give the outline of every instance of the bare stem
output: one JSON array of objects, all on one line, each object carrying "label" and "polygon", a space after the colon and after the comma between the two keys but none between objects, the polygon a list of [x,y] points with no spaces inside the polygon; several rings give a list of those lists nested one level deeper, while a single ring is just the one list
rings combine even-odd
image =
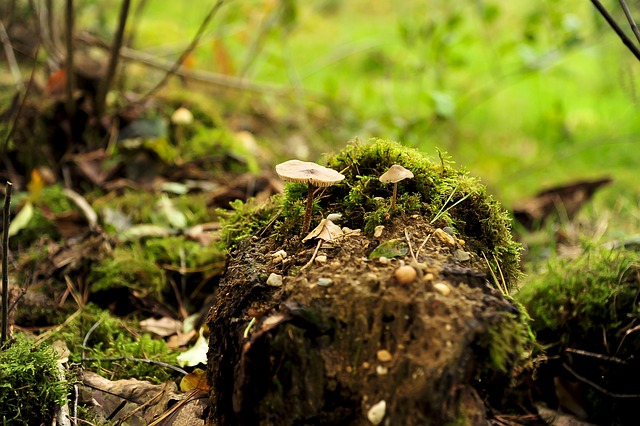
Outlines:
[{"label": "bare stem", "polygon": [[616,22],[608,11],[604,6],[599,0],[591,0],[594,5],[599,12],[622,41],[636,58],[636,59],[640,60],[640,50],[633,42],[625,33]]},{"label": "bare stem", "polygon": [[619,0],[624,12],[627,19],[633,32],[636,37],[636,38],[640,43],[640,30],[639,30],[637,25],[632,16],[628,6],[625,0]]},{"label": "bare stem", "polygon": [[170,69],[165,75],[161,81],[143,96],[146,98],[156,93],[182,65],[184,61],[198,45],[209,23],[223,4],[224,0],[218,0],[213,6],[202,22],[196,34],[187,48],[180,56]]},{"label": "bare stem", "polygon": [[393,211],[396,203],[397,195],[397,190],[398,182],[394,183],[393,193],[391,207],[391,211]]},{"label": "bare stem", "polygon": [[130,0],[123,0],[120,11],[118,27],[111,47],[111,52],[107,72],[104,79],[101,82],[96,101],[96,116],[101,117],[105,109],[106,96],[114,77],[118,63],[120,50],[123,42],[123,37],[127,19],[129,14]]},{"label": "bare stem", "polygon": [[10,205],[12,190],[12,182],[7,181],[5,188],[5,196],[3,212],[3,227],[2,250],[2,327],[0,339],[0,346],[7,340],[8,328],[8,316],[9,312],[8,293],[8,259],[9,249],[8,245],[9,235],[10,213]]},{"label": "bare stem", "polygon": [[313,208],[313,199],[314,187],[310,182],[308,185],[308,193],[307,197],[306,204],[305,214],[303,222],[302,233],[304,235],[308,233],[310,228],[311,217]]}]

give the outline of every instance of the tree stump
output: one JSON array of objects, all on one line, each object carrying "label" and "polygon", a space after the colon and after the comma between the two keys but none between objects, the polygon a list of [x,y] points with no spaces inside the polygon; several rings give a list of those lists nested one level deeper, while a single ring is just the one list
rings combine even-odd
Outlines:
[{"label": "tree stump", "polygon": [[[500,401],[509,385],[515,363],[521,358],[527,336],[526,327],[517,306],[489,283],[485,253],[493,252],[477,237],[434,227],[421,212],[407,212],[400,197],[400,210],[389,213],[382,232],[370,233],[343,228],[344,234],[327,242],[302,242],[299,236],[289,234],[282,239],[284,227],[274,227],[272,219],[252,237],[245,238],[233,252],[209,318],[210,338],[208,376],[212,389],[209,425],[365,425],[486,424],[488,403]],[[403,265],[412,267],[417,274],[413,280],[397,279],[396,270]],[[359,225],[356,215],[346,215],[345,223]],[[271,275],[282,276],[282,284]],[[379,160],[382,168],[391,164]],[[303,268],[315,254],[315,261]]]}]

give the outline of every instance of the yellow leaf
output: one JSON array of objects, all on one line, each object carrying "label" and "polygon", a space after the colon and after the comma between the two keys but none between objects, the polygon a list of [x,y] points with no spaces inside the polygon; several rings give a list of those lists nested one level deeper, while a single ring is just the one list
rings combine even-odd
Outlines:
[{"label": "yellow leaf", "polygon": [[206,379],[206,373],[203,369],[196,368],[192,372],[188,374],[183,377],[180,383],[180,388],[183,392],[187,392],[196,389],[204,391],[209,391],[209,386]]},{"label": "yellow leaf", "polygon": [[35,202],[39,199],[43,189],[45,185],[45,183],[41,176],[37,170],[38,169],[33,169],[31,175],[31,179],[27,186],[28,191],[29,193],[29,197],[31,201]]}]

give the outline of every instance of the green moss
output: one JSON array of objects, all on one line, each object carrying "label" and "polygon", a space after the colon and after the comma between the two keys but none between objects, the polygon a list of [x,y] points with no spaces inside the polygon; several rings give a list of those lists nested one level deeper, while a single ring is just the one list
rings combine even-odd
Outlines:
[{"label": "green moss", "polygon": [[[158,208],[159,195],[153,193],[127,190],[121,195],[114,198],[106,197],[96,200],[93,204],[94,209],[98,211],[103,211],[106,209],[112,209],[123,214],[134,224],[151,224],[162,226],[170,227],[171,223],[169,219],[162,209]],[[188,194],[172,197],[170,199],[171,204],[184,215],[187,221],[187,226],[190,226],[211,221],[213,217],[206,204],[206,194],[200,193],[198,194]]]},{"label": "green moss", "polygon": [[17,340],[11,345],[0,350],[0,420],[4,424],[22,424],[27,425],[50,424],[56,407],[65,404],[67,400],[67,389],[68,383],[64,380],[60,380],[56,353],[53,348],[44,343],[37,346],[19,334]]},{"label": "green moss", "polygon": [[[519,261],[521,246],[512,239],[509,216],[493,198],[486,193],[486,189],[477,178],[470,177],[464,170],[455,170],[447,159],[442,156],[436,163],[415,150],[390,141],[376,140],[369,143],[356,142],[348,145],[344,150],[328,159],[327,166],[345,174],[345,180],[335,185],[317,191],[314,201],[312,227],[323,217],[331,213],[342,213],[341,226],[363,229],[365,233],[372,234],[376,226],[387,222],[393,215],[406,214],[423,214],[439,226],[452,226],[465,240],[469,249],[485,253],[489,259],[496,259],[491,265],[497,276],[504,275],[507,285],[512,287],[520,276]],[[237,202],[232,205],[236,212],[225,213],[223,219],[223,241],[228,247],[251,235],[273,220],[273,234],[277,240],[282,241],[300,233],[301,225],[307,193],[307,185],[298,183],[287,183],[283,196],[274,198],[265,207]],[[398,201],[393,212],[390,208],[393,185],[383,185],[378,179],[392,164],[401,164],[414,173],[414,178],[399,182]]]},{"label": "green moss", "polygon": [[141,358],[164,362],[174,365],[178,354],[168,348],[165,341],[142,332],[139,328],[136,320],[126,320],[112,316],[109,312],[89,303],[74,321],[49,336],[48,341],[62,340],[70,351],[69,361],[80,363],[83,359],[90,359],[82,363],[88,368],[113,380],[133,377],[140,380],[147,380],[158,383],[174,379],[176,373],[172,370],[161,368],[156,365],[124,359],[111,361],[107,358]]},{"label": "green moss", "polygon": [[164,270],[148,254],[143,246],[138,243],[115,247],[112,257],[107,258],[92,268],[89,278],[92,292],[121,287],[125,287],[147,293],[153,293],[159,298],[166,284]]},{"label": "green moss", "polygon": [[532,326],[542,343],[560,342],[561,348],[569,344],[591,342],[596,346],[602,345],[604,331],[609,347],[616,347],[624,339],[619,355],[624,357],[625,353],[632,354],[640,350],[640,336],[636,333],[625,336],[622,329],[634,318],[640,318],[640,309],[636,302],[637,294],[640,289],[636,266],[640,261],[640,256],[637,252],[602,248],[590,248],[576,259],[553,259],[549,261],[547,270],[531,276],[523,285],[519,293],[515,296],[526,308],[533,320]]},{"label": "green moss", "polygon": [[[451,161],[441,154],[438,161],[434,161],[413,149],[405,147],[398,143],[379,139],[368,143],[353,142],[339,153],[329,158],[327,167],[343,171],[346,177],[344,181],[329,188],[318,202],[319,213],[343,212],[343,224],[352,228],[361,228],[367,233],[372,233],[376,225],[384,223],[392,215],[405,214],[422,214],[437,226],[449,226],[457,230],[466,241],[469,249],[485,253],[490,260],[495,256],[509,286],[513,286],[520,275],[519,264],[521,246],[511,238],[509,214],[486,191],[479,179],[468,175],[467,171],[455,169]],[[414,178],[405,180],[398,184],[398,200],[395,212],[389,210],[393,186],[382,184],[378,179],[392,164],[400,164],[414,173]],[[498,265],[493,264],[494,271],[499,276]]]}]

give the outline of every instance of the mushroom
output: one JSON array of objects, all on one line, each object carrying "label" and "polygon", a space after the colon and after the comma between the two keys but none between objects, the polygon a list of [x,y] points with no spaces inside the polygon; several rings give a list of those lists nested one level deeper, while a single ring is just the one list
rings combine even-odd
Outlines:
[{"label": "mushroom", "polygon": [[413,178],[414,174],[410,171],[400,165],[394,164],[383,174],[379,177],[379,181],[383,183],[392,183],[394,184],[392,201],[391,206],[391,210],[394,209],[397,197],[397,190],[398,182],[408,178]]},{"label": "mushroom", "polygon": [[175,127],[175,136],[178,148],[182,150],[185,138],[184,133],[184,129],[188,126],[193,123],[194,119],[192,112],[188,109],[184,107],[180,107],[175,110],[171,117],[171,122]]},{"label": "mushroom", "polygon": [[276,172],[284,182],[291,182],[306,183],[308,186],[308,191],[305,214],[302,229],[303,235],[309,231],[313,204],[313,197],[314,187],[325,187],[330,186],[344,179],[344,175],[332,169],[324,167],[312,162],[306,162],[298,160],[289,160],[276,166]]}]

